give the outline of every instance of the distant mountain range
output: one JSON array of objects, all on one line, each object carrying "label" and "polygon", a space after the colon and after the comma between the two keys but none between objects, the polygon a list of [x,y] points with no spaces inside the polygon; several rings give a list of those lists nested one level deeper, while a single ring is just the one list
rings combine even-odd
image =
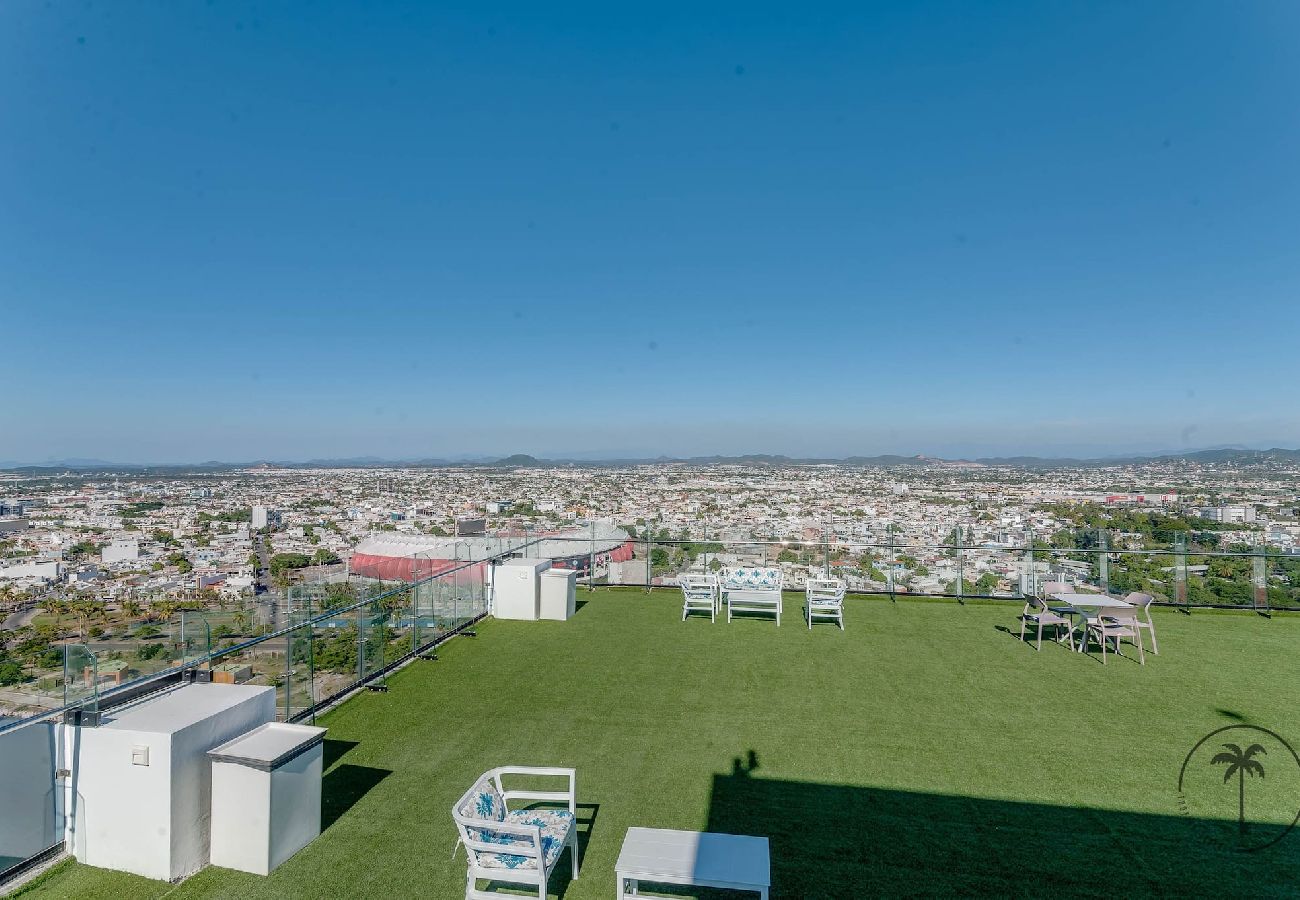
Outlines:
[{"label": "distant mountain range", "polygon": [[1021,456],[950,459],[920,455],[906,456],[892,454],[838,458],[804,458],[767,454],[751,454],[732,456],[669,457],[592,460],[586,459],[541,459],[524,453],[505,457],[389,459],[373,456],[315,459],[303,461],[260,461],[236,463],[213,461],[194,464],[172,464],[150,465],[115,463],[103,460],[70,458],[35,465],[0,461],[0,470],[17,474],[48,475],[67,471],[79,473],[105,472],[173,474],[194,473],[216,473],[249,468],[352,468],[481,466],[491,468],[598,467],[665,464],[702,466],[729,465],[782,467],[787,466],[838,465],[872,468],[909,467],[1011,467],[1031,469],[1084,468],[1170,463],[1265,466],[1300,462],[1300,449],[1273,448],[1265,450],[1225,447],[1175,453],[1089,458],[1062,458]]}]

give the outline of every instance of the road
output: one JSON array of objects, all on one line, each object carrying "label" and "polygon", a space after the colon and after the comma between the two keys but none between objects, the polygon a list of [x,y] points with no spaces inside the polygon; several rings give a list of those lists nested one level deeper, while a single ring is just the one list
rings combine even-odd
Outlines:
[{"label": "road", "polygon": [[267,542],[262,539],[263,535],[257,534],[254,539],[259,562],[259,570],[256,575],[255,588],[255,594],[262,606],[265,620],[272,629],[279,627],[279,608],[272,590],[270,567],[270,554]]},{"label": "road", "polygon": [[29,625],[42,611],[40,607],[34,604],[28,607],[21,608],[7,616],[0,625],[0,630],[15,630]]}]

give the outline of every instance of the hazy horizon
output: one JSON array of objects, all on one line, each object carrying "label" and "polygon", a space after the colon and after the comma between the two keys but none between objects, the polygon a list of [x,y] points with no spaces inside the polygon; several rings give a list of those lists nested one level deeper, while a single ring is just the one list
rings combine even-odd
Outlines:
[{"label": "hazy horizon", "polygon": [[218,457],[175,459],[112,459],[91,455],[72,455],[22,460],[0,459],[0,467],[20,466],[66,465],[181,466],[209,464],[305,463],[317,460],[326,461],[364,460],[379,463],[400,463],[424,460],[439,460],[447,463],[493,461],[516,455],[530,456],[542,461],[553,460],[589,462],[628,460],[685,459],[714,457],[781,456],[796,459],[819,459],[832,461],[857,457],[893,456],[954,460],[990,458],[1096,459],[1171,455],[1225,449],[1255,450],[1298,449],[1279,442],[1265,442],[1251,445],[1232,444],[1177,448],[1142,448],[1123,451],[1083,451],[1075,453],[969,452],[882,451],[871,453],[783,453],[778,451],[750,450],[732,452],[668,453],[632,449],[599,451],[518,450],[489,452],[412,454],[397,456],[369,453],[337,455],[315,454],[304,456],[259,455],[227,458]]}]

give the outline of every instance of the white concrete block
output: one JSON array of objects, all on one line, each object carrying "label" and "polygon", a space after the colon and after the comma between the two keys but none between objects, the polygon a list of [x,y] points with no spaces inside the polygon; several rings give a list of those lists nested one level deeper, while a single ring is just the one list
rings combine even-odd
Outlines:
[{"label": "white concrete block", "polygon": [[208,752],[212,763],[212,805],[211,864],[262,875],[266,875],[319,835],[321,819],[321,788],[324,728],[275,723],[263,726]]},{"label": "white concrete block", "polygon": [[194,873],[209,862],[210,768],[206,751],[275,718],[275,691],[271,687],[193,683],[106,715],[100,726],[75,729],[67,740],[75,759],[70,805],[76,832],[73,852],[83,863],[171,881]]}]

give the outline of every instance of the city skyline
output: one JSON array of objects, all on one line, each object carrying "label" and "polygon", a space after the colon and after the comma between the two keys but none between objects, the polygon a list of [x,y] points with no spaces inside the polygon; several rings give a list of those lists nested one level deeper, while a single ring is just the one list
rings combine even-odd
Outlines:
[{"label": "city skyline", "polygon": [[226,4],[131,8],[7,5],[0,13],[0,100],[11,128],[0,169],[0,321],[11,375],[0,415],[0,460],[88,457],[140,462],[468,455],[629,456],[777,453],[790,455],[1101,456],[1225,445],[1300,446],[1295,400],[1297,307],[1300,125],[1290,114],[1300,63],[1288,46],[1300,14],[1291,4],[1180,4],[1020,6],[999,10],[883,4],[802,12],[750,6],[742,13],[681,7],[551,10],[354,9]]}]

